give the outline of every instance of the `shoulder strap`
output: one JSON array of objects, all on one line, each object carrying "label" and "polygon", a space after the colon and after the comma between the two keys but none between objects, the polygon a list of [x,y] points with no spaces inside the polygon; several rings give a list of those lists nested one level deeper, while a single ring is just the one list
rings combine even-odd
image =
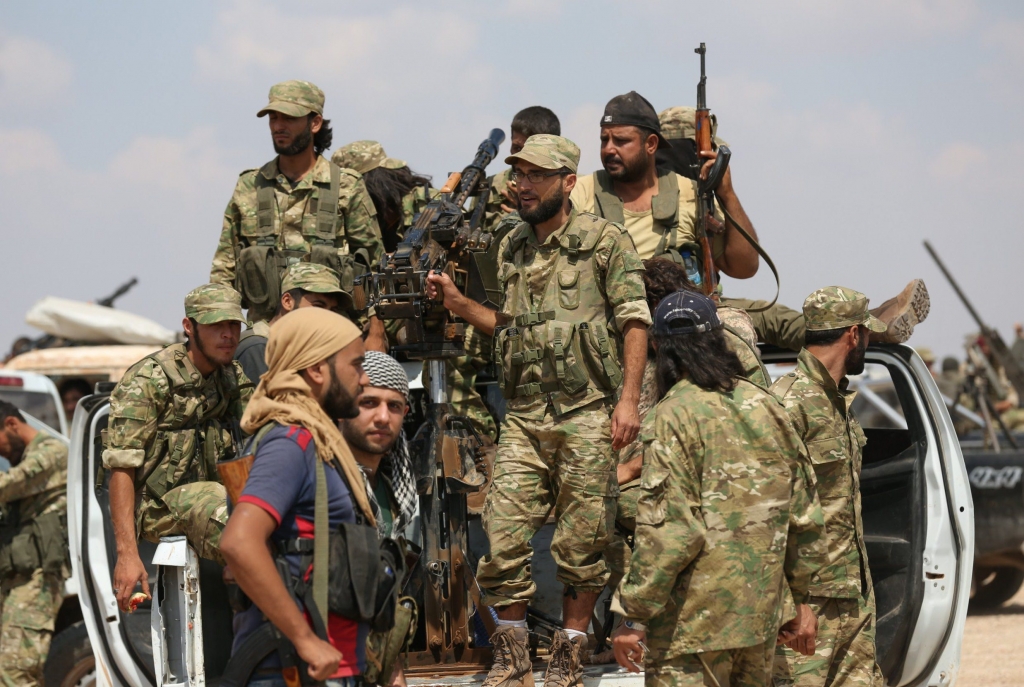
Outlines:
[{"label": "shoulder strap", "polygon": [[774,385],[772,387],[771,391],[780,400],[784,398],[788,393],[796,380],[796,374],[790,373],[783,377]]},{"label": "shoulder strap", "polygon": [[[678,175],[673,171],[663,170],[658,179],[659,188],[658,193],[652,200],[652,213],[654,221],[674,229],[677,225],[677,216],[679,201],[679,194]],[[675,248],[675,231],[670,244]]]},{"label": "shoulder strap", "polygon": [[763,307],[744,309],[748,312],[762,312],[768,310],[777,302],[780,291],[780,281],[778,271],[772,260],[765,250],[760,246],[759,242],[750,235],[728,212],[720,203],[719,207],[726,218],[755,250],[765,261],[774,275],[776,282],[776,293],[771,301]]},{"label": "shoulder strap", "polygon": [[625,220],[623,202],[614,192],[611,179],[607,172],[602,169],[594,173],[595,181],[594,191],[595,197],[595,214],[610,221],[622,224]]},{"label": "shoulder strap", "polygon": [[313,592],[313,601],[322,619],[327,619],[328,601],[328,576],[329,524],[327,482],[323,461],[317,455],[315,459],[316,465],[316,478],[314,516]]},{"label": "shoulder strap", "polygon": [[330,171],[330,186],[327,190],[320,186],[317,208],[316,233],[318,241],[333,244],[337,233],[340,182],[341,168],[329,161]]},{"label": "shoulder strap", "polygon": [[255,178],[257,202],[257,239],[275,235],[274,229],[276,210],[276,197],[273,185],[266,182],[266,175],[273,171],[275,161],[270,161],[258,171]]}]

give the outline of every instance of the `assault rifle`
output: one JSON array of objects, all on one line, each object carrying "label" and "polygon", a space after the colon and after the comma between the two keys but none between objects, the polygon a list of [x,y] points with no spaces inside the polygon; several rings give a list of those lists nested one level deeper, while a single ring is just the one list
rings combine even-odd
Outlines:
[{"label": "assault rifle", "polygon": [[718,280],[712,252],[712,236],[723,233],[725,226],[714,217],[714,194],[726,172],[731,156],[730,148],[723,145],[718,147],[718,155],[705,180],[699,179],[699,171],[705,161],[699,153],[713,151],[711,113],[707,105],[705,64],[706,47],[703,41],[695,52],[700,55],[700,80],[697,87],[697,105],[695,117],[695,136],[698,156],[695,177],[698,181],[698,196],[697,231],[703,255],[702,260],[704,277],[702,285],[704,293],[709,296],[716,291]]},{"label": "assault rifle", "polygon": [[418,216],[403,240],[391,256],[384,255],[377,270],[360,278],[354,290],[357,307],[364,303],[374,308],[378,317],[385,320],[403,320],[392,350],[415,360],[442,359],[462,355],[464,339],[464,324],[454,321],[442,301],[427,297],[426,278],[431,272],[446,272],[468,297],[486,304],[489,296],[484,281],[489,276],[479,269],[480,260],[490,244],[491,235],[481,230],[485,198],[479,198],[475,210],[467,221],[463,207],[468,199],[486,189],[484,168],[494,159],[506,135],[499,129],[493,129],[488,138],[481,143],[474,159],[462,172],[452,174],[441,188],[439,196],[431,201]]},{"label": "assault rifle", "polygon": [[1005,371],[1007,379],[1017,392],[1020,400],[1024,403],[1024,372],[1002,338],[998,331],[987,326],[982,320],[930,243],[926,240],[924,246],[952,287],[980,329],[980,334],[988,348]]},{"label": "assault rifle", "polygon": [[[482,443],[468,418],[454,415],[448,398],[446,359],[463,354],[464,328],[439,301],[427,297],[427,276],[433,272],[446,272],[466,295],[488,305],[494,275],[480,269],[491,242],[491,235],[481,229],[487,192],[485,169],[496,155],[505,133],[495,128],[479,147],[475,158],[462,172],[450,176],[436,197],[425,207],[393,254],[382,259],[378,270],[359,279],[354,293],[357,306],[370,305],[383,320],[400,320],[402,324],[392,350],[415,360],[425,360],[429,379],[428,417],[410,444],[420,497],[423,550],[421,554],[426,650],[409,654],[410,666],[461,663],[478,667],[489,662],[489,650],[475,646],[471,608],[474,601],[485,627],[493,627],[489,611],[482,606],[468,551],[468,512],[466,496],[481,489],[486,482],[475,466]],[[463,207],[473,195],[477,203],[467,219]]]}]

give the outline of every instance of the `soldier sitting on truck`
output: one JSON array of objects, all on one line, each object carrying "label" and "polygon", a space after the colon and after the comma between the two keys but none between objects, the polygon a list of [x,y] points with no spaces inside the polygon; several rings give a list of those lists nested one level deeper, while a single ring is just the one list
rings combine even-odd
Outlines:
[{"label": "soldier sitting on truck", "polygon": [[243,320],[240,295],[227,285],[208,284],[191,291],[185,298],[185,318],[182,325],[188,338],[185,344],[173,344],[142,359],[128,370],[111,394],[109,420],[102,459],[104,467],[111,471],[109,487],[111,516],[117,547],[117,560],[114,572],[114,591],[122,610],[126,610],[137,583],[148,596],[148,574],[138,554],[137,541],[140,537],[157,543],[164,536],[185,535],[199,556],[221,562],[218,543],[227,519],[226,492],[217,480],[215,462],[234,456],[239,421],[254,386],[233,359]]},{"label": "soldier sitting on truck", "polygon": [[8,402],[0,401],[0,454],[12,464],[11,470],[0,476],[0,506],[5,510],[0,535],[0,602],[2,609],[0,636],[0,685],[42,685],[43,670],[56,620],[63,598],[63,583],[70,573],[67,536],[66,501],[67,447],[58,439],[27,424],[19,409]]},{"label": "soldier sitting on truck", "polygon": [[269,322],[259,321],[241,334],[234,358],[241,366],[247,377],[256,385],[266,371],[265,352],[270,327],[282,317],[296,308],[317,307],[335,311],[344,304],[346,308],[352,305],[351,296],[342,290],[337,274],[329,267],[311,263],[297,263],[288,267],[281,284],[281,296],[276,313]]}]

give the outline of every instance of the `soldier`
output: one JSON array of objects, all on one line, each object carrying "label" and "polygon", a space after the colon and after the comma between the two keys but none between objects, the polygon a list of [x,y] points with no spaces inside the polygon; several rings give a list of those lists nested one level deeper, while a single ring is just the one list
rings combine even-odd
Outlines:
[{"label": "soldier", "polygon": [[[552,110],[542,106],[530,106],[518,112],[513,118],[510,128],[510,154],[514,155],[520,152],[527,139],[534,135],[545,134],[559,136],[561,132],[559,119]],[[495,241],[500,241],[504,234],[498,231],[498,226],[505,217],[516,212],[517,206],[516,184],[511,178],[511,167],[489,178],[490,191],[485,209],[484,228],[495,235]],[[507,228],[513,229],[518,220]]]},{"label": "soldier", "polygon": [[644,422],[643,434],[645,463],[636,519],[636,542],[628,575],[618,589],[612,606],[625,620],[613,638],[616,660],[634,673],[645,663],[645,685],[689,685],[752,686],[768,684],[776,642],[789,642],[805,653],[814,650],[815,621],[805,600],[812,573],[824,562],[821,507],[816,496],[807,452],[788,420],[785,411],[769,391],[742,378],[744,368],[726,342],[714,302],[702,294],[683,291],[664,298],[656,309],[653,331],[657,355],[659,403]]},{"label": "soldier", "polygon": [[865,435],[850,411],[856,392],[848,390],[848,376],[862,373],[870,331],[884,332],[887,326],[869,313],[867,296],[844,287],[832,286],[813,292],[802,305],[806,324],[805,346],[799,355],[797,369],[778,379],[772,387],[810,454],[825,520],[825,536],[829,563],[812,577],[808,602],[819,619],[819,642],[813,657],[800,656],[782,646],[776,654],[774,673],[776,686],[883,685],[883,679],[875,659],[875,604],[864,538],[859,484]]},{"label": "soldier", "polygon": [[[361,471],[336,424],[337,419],[358,416],[357,399],[368,380],[362,366],[365,351],[358,327],[338,314],[310,307],[296,312],[273,326],[268,347],[268,371],[246,410],[241,426],[252,435],[244,454],[254,456],[245,485],[223,534],[222,550],[239,585],[254,605],[236,615],[233,654],[246,653],[248,638],[269,621],[279,630],[278,652],[264,667],[297,665],[296,654],[306,663],[312,680],[353,687],[366,666],[365,645],[369,624],[335,613],[328,605],[328,578],[337,579],[344,571],[333,569],[335,557],[330,555],[331,570],[323,571],[312,565],[321,558],[310,549],[327,543],[327,534],[316,523],[323,516],[332,528],[345,523],[376,525]],[[292,585],[286,587],[281,571]],[[345,555],[336,559],[347,564]]]},{"label": "soldier", "polygon": [[[607,560],[612,573],[607,586],[614,590],[628,569],[630,551],[621,531],[634,532],[637,500],[640,493],[640,479],[643,462],[643,442],[640,436],[619,452],[617,474],[620,491],[616,512],[616,530],[613,534]],[[770,386],[770,378],[761,360],[756,344],[756,336],[750,318],[744,311],[731,307],[718,305],[718,315],[723,324],[723,332],[728,346],[739,358],[744,369],[745,378],[764,388]],[[668,258],[662,257],[645,260],[644,282],[648,306],[653,313],[661,300],[673,293],[683,290],[699,292],[688,280],[684,268]],[[647,359],[638,409],[642,423],[657,401],[657,379],[655,353],[649,342]]]},{"label": "soldier", "polygon": [[143,592],[149,595],[148,576],[137,549],[138,538],[156,542],[163,536],[184,535],[201,557],[223,562],[218,547],[227,516],[226,491],[217,480],[215,462],[233,457],[238,438],[237,424],[254,386],[233,359],[243,320],[239,294],[228,286],[209,283],[193,290],[185,298],[185,319],[181,322],[188,340],[185,344],[173,344],[142,359],[127,371],[111,395],[103,464],[111,473],[109,485],[111,515],[117,547],[117,560],[114,572],[114,591],[124,611],[137,583],[141,583]]},{"label": "soldier", "polygon": [[414,219],[437,193],[431,186],[431,177],[412,172],[405,161],[388,157],[380,143],[370,140],[362,140],[347,144],[334,152],[332,162],[340,167],[355,170],[362,175],[381,227],[384,249],[389,253],[393,252],[413,223]]},{"label": "soldier", "polygon": [[555,633],[545,686],[568,687],[581,681],[587,629],[596,599],[609,577],[603,554],[608,543],[618,489],[615,478],[615,452],[635,438],[639,424],[637,409],[650,315],[643,288],[641,263],[623,227],[575,209],[568,199],[576,180],[579,150],[573,142],[555,135],[530,136],[520,152],[507,158],[517,183],[519,212],[523,222],[504,239],[499,252],[503,302],[499,311],[490,310],[460,294],[448,275],[430,275],[428,291],[443,293],[445,306],[487,335],[497,330],[495,346],[501,361],[500,385],[508,403],[498,445],[492,484],[485,500],[483,523],[490,542],[490,553],[479,562],[478,577],[486,605],[496,608],[498,628],[492,637],[495,659],[485,687],[521,685],[532,680],[525,616],[527,604],[537,588],[530,576],[531,540],[553,509],[557,523],[550,549],[565,591],[562,629]]},{"label": "soldier", "polygon": [[[329,120],[323,119],[324,93],[313,84],[303,81],[287,81],[271,87],[268,104],[256,114],[259,118],[269,114],[270,129],[277,157],[258,169],[244,170],[225,211],[222,233],[212,264],[210,282],[234,286],[242,295],[250,321],[269,320],[276,311],[281,280],[287,266],[304,259],[331,267],[340,277],[343,288],[351,292],[353,279],[378,263],[384,251],[375,211],[359,173],[336,166],[320,155],[331,146],[332,133]],[[386,350],[382,323],[372,317],[367,345],[376,350]]]},{"label": "soldier", "polygon": [[[634,91],[608,101],[601,122],[601,158],[604,169],[581,178],[571,197],[575,207],[623,224],[633,239],[640,257],[646,259],[667,253],[694,272],[691,281],[696,283],[703,268],[697,231],[697,183],[670,170],[657,170],[655,152],[668,144],[662,134],[657,115],[650,103]],[[751,278],[758,270],[759,255],[728,220],[723,232],[710,238],[715,267],[735,279]],[[720,204],[756,238],[756,234],[732,187],[731,172],[727,171],[716,192]],[[704,153],[708,168],[717,156],[717,152]]]},{"label": "soldier", "polygon": [[959,397],[962,392],[963,380],[960,363],[955,357],[948,356],[943,358],[941,365],[941,372],[936,381],[940,391],[944,395],[953,402],[957,402]]},{"label": "soldier", "polygon": [[63,598],[63,584],[71,572],[68,551],[66,509],[67,445],[60,440],[27,424],[19,409],[10,403],[0,400],[0,454],[11,463],[10,471],[0,474],[0,506],[4,511],[0,551],[0,596],[2,607],[0,625],[0,683],[6,686],[42,685],[44,665]]},{"label": "soldier", "polygon": [[342,309],[349,311],[352,306],[352,297],[341,289],[337,274],[326,266],[310,263],[296,263],[288,268],[282,281],[280,301],[276,312],[270,322],[259,321],[242,333],[234,357],[240,364],[247,378],[256,384],[266,371],[265,352],[270,326],[292,310],[305,307],[317,307],[335,311]]},{"label": "soldier", "polygon": [[[672,170],[691,179],[697,179],[697,156],[695,125],[695,108],[675,106],[665,109],[657,116],[667,145],[658,148],[656,158],[658,167]],[[738,309],[748,310],[760,341],[798,352],[802,348],[804,339],[804,323],[803,314],[781,304],[770,306],[766,301],[737,298],[721,297],[721,302]],[[900,294],[872,310],[872,314],[887,324],[887,331],[880,333],[870,333],[871,341],[877,343],[903,343],[909,339],[916,325],[925,320],[930,308],[930,299],[923,281],[916,278],[910,282]],[[727,171],[722,186],[716,191],[720,201],[733,195],[731,171]],[[715,146],[726,145],[725,141],[717,137],[717,117],[711,116]],[[752,226],[744,211],[743,220],[748,230]],[[732,215],[731,206],[726,206]]]}]

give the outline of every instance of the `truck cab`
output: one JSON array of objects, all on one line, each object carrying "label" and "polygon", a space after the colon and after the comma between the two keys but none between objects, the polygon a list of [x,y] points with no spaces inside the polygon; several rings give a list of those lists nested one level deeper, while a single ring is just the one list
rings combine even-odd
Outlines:
[{"label": "truck cab", "polygon": [[[910,347],[899,345],[868,348],[866,373],[851,381],[860,390],[855,407],[868,438],[860,483],[869,562],[877,604],[877,656],[889,686],[918,685],[945,687],[956,682],[965,616],[970,595],[974,547],[974,516],[969,483],[953,424],[927,367]],[[170,543],[139,548],[144,560],[162,564],[151,567],[151,588],[184,590],[173,602],[175,613],[163,602],[158,616],[147,603],[131,615],[119,612],[111,584],[115,555],[107,502],[106,477],[101,467],[102,435],[109,410],[109,396],[99,393],[80,402],[71,431],[68,492],[70,547],[91,654],[80,649],[67,674],[76,681],[55,680],[52,684],[89,684],[124,686],[169,685],[168,660],[177,660],[173,685],[246,684],[223,674],[230,645],[230,615],[218,574]],[[410,684],[480,684],[488,665],[486,633],[478,632],[471,643],[473,663],[437,664],[411,661]],[[586,685],[641,684],[640,677],[608,665],[588,667]],[[797,353],[765,348],[761,355],[775,377],[792,369]],[[534,542],[537,553],[533,569],[542,588],[555,585],[548,578],[543,530]],[[557,608],[531,614],[537,633]],[[470,518],[469,561],[482,554],[479,536],[475,545]],[[423,570],[431,570],[431,561],[421,561]]]}]

